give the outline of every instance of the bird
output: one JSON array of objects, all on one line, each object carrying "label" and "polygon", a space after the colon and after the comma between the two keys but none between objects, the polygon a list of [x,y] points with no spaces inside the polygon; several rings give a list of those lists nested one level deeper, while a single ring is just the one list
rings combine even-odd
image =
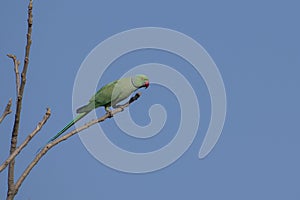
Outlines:
[{"label": "bird", "polygon": [[54,136],[48,141],[46,145],[57,139],[61,135],[77,122],[93,110],[99,107],[104,107],[106,112],[111,116],[112,116],[111,112],[110,107],[116,108],[119,106],[118,103],[124,100],[129,97],[132,93],[141,88],[145,87],[145,89],[149,87],[149,78],[143,74],[139,74],[131,77],[122,78],[109,83],[98,90],[95,95],[92,96],[87,104],[77,109],[76,112],[79,114],[71,121],[61,130]]}]

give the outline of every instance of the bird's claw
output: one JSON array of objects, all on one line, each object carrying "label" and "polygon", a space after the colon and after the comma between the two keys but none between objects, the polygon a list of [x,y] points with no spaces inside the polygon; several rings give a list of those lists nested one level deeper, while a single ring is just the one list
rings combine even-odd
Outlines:
[{"label": "bird's claw", "polygon": [[108,110],[110,111],[107,111],[108,118],[112,118],[113,116],[112,111]]}]

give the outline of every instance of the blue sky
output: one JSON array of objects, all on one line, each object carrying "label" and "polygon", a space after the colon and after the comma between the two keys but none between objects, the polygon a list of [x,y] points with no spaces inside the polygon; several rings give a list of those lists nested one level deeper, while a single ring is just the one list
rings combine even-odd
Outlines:
[{"label": "blue sky", "polygon": [[[198,153],[210,120],[210,101],[208,92],[203,80],[188,63],[176,56],[163,51],[147,50],[132,52],[115,61],[99,81],[100,86],[119,77],[133,66],[151,62],[166,64],[181,72],[190,82],[196,92],[201,110],[201,120],[197,135],[190,148],[173,164],[161,170],[144,174],[133,174],[116,171],[104,165],[90,155],[81,142],[77,135],[51,150],[34,169],[21,188],[16,199],[82,199],[87,197],[91,199],[184,199],[299,199],[300,195],[299,188],[299,130],[300,96],[299,91],[300,53],[299,2],[290,0],[284,2],[264,1],[190,1],[186,2],[160,1],[143,2],[139,1],[116,1],[104,2],[88,0],[84,2],[80,1],[34,1],[33,41],[27,83],[25,92],[19,141],[23,140],[34,128],[45,112],[45,107],[50,107],[53,115],[39,134],[17,159],[17,168],[16,175],[20,175],[25,167],[32,159],[36,150],[72,119],[72,94],[74,81],[80,65],[93,48],[110,36],[129,29],[148,26],[169,28],[184,33],[198,42],[206,49],[218,67],[225,85],[227,97],[227,113],[225,125],[219,141],[211,153],[203,160],[198,160]],[[167,88],[152,85],[130,109],[137,124],[142,125],[149,123],[148,110],[151,105],[158,103],[163,105],[169,114],[164,129],[156,136],[147,140],[142,140],[129,137],[122,133],[112,120],[104,121],[103,128],[109,133],[108,137],[116,144],[125,149],[136,152],[152,151],[165,145],[174,137],[180,118],[180,112],[176,98]],[[15,54],[19,59],[23,59],[25,41],[27,10],[27,2],[3,1],[1,5],[0,58],[0,108],[4,107],[11,96],[15,99],[15,79],[11,60],[6,57],[7,52]],[[9,115],[0,126],[0,161],[4,160],[7,156],[13,116]],[[0,196],[6,196],[6,170],[0,176]],[[105,112],[100,107],[96,113],[100,115]]]}]

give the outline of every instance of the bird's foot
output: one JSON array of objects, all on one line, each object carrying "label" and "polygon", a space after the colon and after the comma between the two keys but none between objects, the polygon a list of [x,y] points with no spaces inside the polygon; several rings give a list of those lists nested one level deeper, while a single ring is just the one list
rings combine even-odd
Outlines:
[{"label": "bird's foot", "polygon": [[108,118],[112,118],[113,116],[112,111],[110,110],[107,111]]}]

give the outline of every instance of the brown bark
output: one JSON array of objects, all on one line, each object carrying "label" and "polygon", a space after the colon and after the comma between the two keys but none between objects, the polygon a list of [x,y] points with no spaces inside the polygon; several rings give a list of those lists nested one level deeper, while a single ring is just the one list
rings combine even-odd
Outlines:
[{"label": "brown bark", "polygon": [[[29,61],[30,49],[32,41],[31,39],[32,27],[32,0],[29,1],[28,10],[28,18],[27,23],[28,27],[27,32],[27,42],[25,50],[25,53],[24,64],[21,76],[21,83],[19,88],[17,80],[17,97],[16,110],[14,124],[11,138],[10,153],[11,155],[16,150],[18,134],[19,133],[20,119],[22,106],[22,102],[24,90],[26,82],[26,77]],[[8,185],[7,200],[13,200],[14,197],[16,193],[15,191],[14,178],[15,159],[11,159],[13,160],[9,163],[8,172]],[[18,81],[19,77],[17,77]]]},{"label": "brown bark", "polygon": [[1,123],[5,118],[6,116],[12,112],[11,107],[12,103],[12,99],[10,99],[6,106],[6,107],[3,113],[0,118],[0,125]]}]

